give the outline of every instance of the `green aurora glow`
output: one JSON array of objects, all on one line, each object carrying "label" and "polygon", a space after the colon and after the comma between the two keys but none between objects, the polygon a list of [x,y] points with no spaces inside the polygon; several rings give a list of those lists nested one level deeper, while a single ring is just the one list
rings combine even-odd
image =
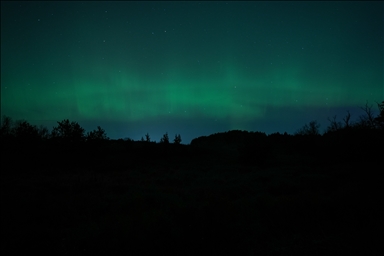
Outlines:
[{"label": "green aurora glow", "polygon": [[[1,114],[39,124],[45,121],[59,121],[66,118],[83,123],[91,122],[104,127],[111,123],[131,128],[119,132],[106,129],[109,136],[113,138],[142,136],[149,130],[158,137],[167,131],[181,134],[190,139],[205,133],[234,129],[291,132],[313,118],[325,124],[325,117],[339,114],[338,109],[353,109],[368,102],[372,103],[384,100],[383,77],[383,2],[377,2],[270,2],[81,2],[2,2],[1,33]],[[210,129],[208,120],[219,121],[224,126]],[[302,114],[308,108],[315,112]],[[263,127],[262,122],[274,124]],[[192,122],[196,128],[189,127]]]}]

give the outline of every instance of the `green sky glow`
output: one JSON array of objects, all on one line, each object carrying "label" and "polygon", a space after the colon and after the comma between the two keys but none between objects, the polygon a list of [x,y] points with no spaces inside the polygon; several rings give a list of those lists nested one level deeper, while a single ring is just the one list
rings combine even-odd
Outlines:
[{"label": "green sky glow", "polygon": [[107,131],[111,137],[134,137],[149,130],[159,136],[167,131],[180,133],[189,139],[210,131],[214,128],[222,130],[237,129],[290,132],[315,118],[326,125],[326,117],[336,115],[340,109],[352,109],[365,104],[382,101],[384,97],[383,80],[383,3],[377,2],[144,2],[2,2],[1,33],[1,114],[36,123],[40,121],[59,121],[65,118],[80,122],[91,122],[110,127],[111,123],[131,128]]}]

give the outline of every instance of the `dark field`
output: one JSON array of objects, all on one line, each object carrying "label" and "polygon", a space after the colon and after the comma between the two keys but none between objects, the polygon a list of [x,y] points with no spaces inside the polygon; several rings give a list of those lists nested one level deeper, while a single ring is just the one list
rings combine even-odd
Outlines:
[{"label": "dark field", "polygon": [[278,136],[263,142],[208,144],[204,142],[182,145],[119,141],[109,141],[101,145],[64,145],[42,144],[38,146],[10,144],[3,145],[1,188],[1,211],[2,255],[19,255],[32,252],[56,255],[147,255],[151,254],[178,255],[345,255],[349,254],[376,255],[379,243],[377,235],[381,231],[378,222],[382,217],[379,198],[382,182],[382,165],[381,152],[377,150],[382,138],[361,140],[356,149],[349,145],[330,144],[324,138],[317,140],[301,139],[291,136]]}]

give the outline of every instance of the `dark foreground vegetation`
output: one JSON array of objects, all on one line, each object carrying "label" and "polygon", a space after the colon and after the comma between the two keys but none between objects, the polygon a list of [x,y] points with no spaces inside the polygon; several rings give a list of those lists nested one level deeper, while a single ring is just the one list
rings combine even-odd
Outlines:
[{"label": "dark foreground vegetation", "polygon": [[294,135],[276,133],[269,135],[259,132],[231,131],[194,139],[190,145],[182,145],[180,135],[170,142],[167,133],[159,143],[150,142],[149,134],[142,141],[122,140],[109,140],[101,128],[86,134],[77,123],[64,120],[50,132],[44,128],[37,128],[24,121],[13,124],[9,118],[4,118],[1,129],[1,255],[22,255],[26,253],[38,253],[56,255],[346,255],[375,255],[381,244],[380,238],[382,217],[380,192],[382,188],[384,125],[384,102],[379,104],[380,114],[375,117],[367,106],[363,117],[353,124],[348,114],[340,124],[334,117],[325,133],[320,135],[316,121],[307,124]]}]

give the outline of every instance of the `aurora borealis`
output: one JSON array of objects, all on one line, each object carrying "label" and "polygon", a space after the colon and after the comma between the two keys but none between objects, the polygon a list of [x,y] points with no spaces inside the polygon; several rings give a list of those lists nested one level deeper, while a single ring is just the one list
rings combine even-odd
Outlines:
[{"label": "aurora borealis", "polygon": [[198,136],[235,129],[252,131],[293,133],[305,123],[316,119],[321,125],[322,131],[327,125],[327,118],[336,115],[340,120],[349,109],[354,119],[361,113],[358,108],[367,102],[373,105],[384,100],[383,63],[384,34],[383,27],[384,3],[379,1],[336,2],[332,1],[265,2],[259,1],[168,2],[130,1],[107,2],[55,1],[29,2],[1,1],[1,114],[51,128],[63,119],[75,121],[89,131],[99,125],[105,129],[109,137],[138,139],[148,132],[157,142],[166,131],[172,139],[175,133],[181,134],[184,144]]}]

